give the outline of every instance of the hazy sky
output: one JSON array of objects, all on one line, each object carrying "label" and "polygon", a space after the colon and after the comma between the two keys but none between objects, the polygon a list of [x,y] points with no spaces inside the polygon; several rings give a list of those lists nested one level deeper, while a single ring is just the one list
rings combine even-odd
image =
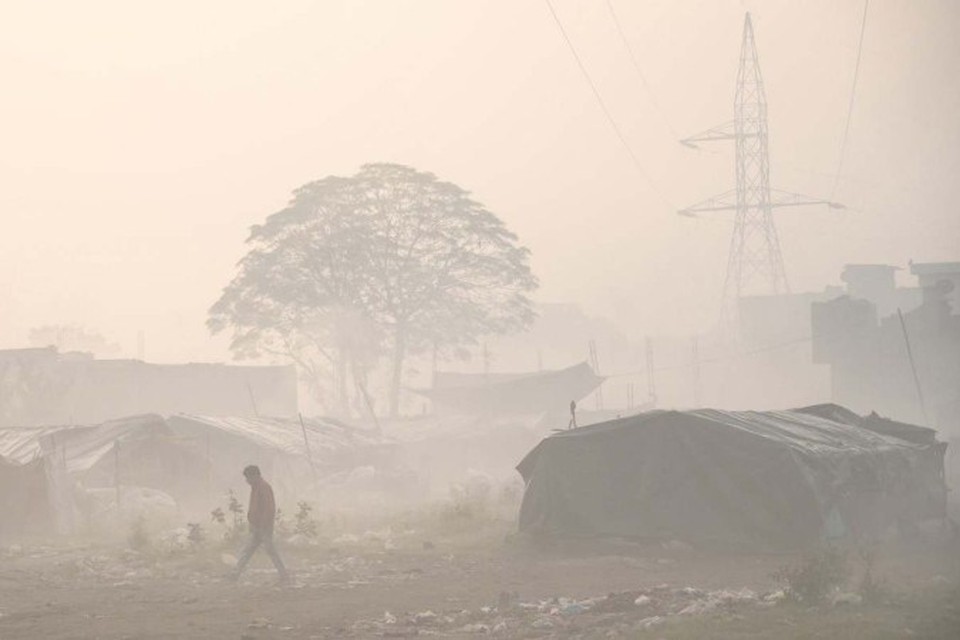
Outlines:
[{"label": "hazy sky", "polygon": [[[725,1],[611,0],[656,97],[643,89],[603,1],[554,0],[554,5],[612,113],[657,187],[652,188],[635,168],[594,101],[543,0],[455,1],[246,2],[6,1],[0,6],[0,142],[0,205],[6,223],[0,241],[0,347],[23,346],[30,326],[78,322],[99,330],[135,355],[137,330],[145,330],[149,360],[225,360],[224,340],[210,340],[204,325],[206,311],[233,274],[248,228],[284,205],[292,189],[313,178],[355,172],[362,162],[399,161],[458,183],[505,220],[533,252],[533,268],[542,281],[541,300],[580,302],[589,312],[611,316],[631,334],[702,329],[716,316],[731,224],[730,215],[691,221],[670,211],[733,186],[732,148],[719,146],[699,154],[678,145],[670,128],[686,136],[732,118],[732,100],[744,10],[752,11],[769,103],[773,184],[783,188],[827,197],[836,171],[864,2],[857,0]],[[843,263],[960,260],[960,2],[872,0],[845,168],[836,198],[856,208],[840,213],[819,209],[788,209],[777,217],[788,275],[795,291],[835,284]]]}]

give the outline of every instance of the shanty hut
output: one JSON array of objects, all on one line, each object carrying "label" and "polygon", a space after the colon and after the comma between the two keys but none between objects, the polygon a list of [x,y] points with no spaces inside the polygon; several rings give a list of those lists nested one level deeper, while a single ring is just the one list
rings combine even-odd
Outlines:
[{"label": "shanty hut", "polygon": [[202,461],[208,475],[204,480],[207,494],[216,495],[228,489],[238,492],[245,489],[241,471],[247,464],[257,464],[280,496],[301,497],[307,487],[330,475],[377,462],[380,455],[386,453],[385,441],[377,432],[353,427],[331,418],[306,418],[302,419],[225,417],[179,414],[167,418],[167,424],[178,440]]},{"label": "shanty hut", "polygon": [[32,533],[49,532],[53,530],[56,522],[53,502],[50,495],[51,489],[44,462],[38,459],[22,464],[0,457],[0,536],[0,540]]},{"label": "shanty hut", "polygon": [[861,417],[833,404],[791,411],[741,412],[711,410],[654,412],[556,433],[541,441],[517,466],[526,484],[519,520],[520,531],[565,536],[610,536],[646,539],[676,539],[699,544],[774,549],[802,549],[829,538],[872,536],[892,525],[945,516],[946,490],[943,473],[945,444],[937,441],[932,430],[873,417]]},{"label": "shanty hut", "polygon": [[131,488],[144,488],[165,493],[179,502],[195,494],[205,476],[204,461],[198,457],[175,436],[161,415],[146,414],[106,422],[95,426],[20,428],[0,429],[0,454],[24,466],[35,465],[43,470],[47,478],[50,507],[55,516],[59,531],[70,531],[77,514],[95,517],[87,511],[93,508],[88,499],[108,493],[114,503],[117,497],[122,501]]},{"label": "shanty hut", "polygon": [[437,372],[432,389],[414,390],[419,394],[429,399],[439,412],[488,415],[536,415],[568,406],[571,400],[579,400],[592,392],[605,380],[598,376],[586,362],[560,370],[510,374],[501,373],[481,374],[471,374],[448,372]]},{"label": "shanty hut", "polygon": [[[0,428],[0,457],[5,458],[3,490],[17,485],[5,481],[15,474],[39,488],[40,476],[46,477],[48,499],[46,509],[58,518],[58,530],[69,531],[76,512],[92,517],[120,499],[124,508],[132,507],[131,501],[154,497],[173,500],[181,513],[206,514],[221,501],[229,488],[241,497],[245,488],[241,472],[246,464],[259,464],[281,496],[298,499],[319,479],[363,465],[377,463],[377,454],[387,454],[383,439],[375,432],[357,429],[331,419],[285,419],[200,416],[181,414],[167,418],[153,413],[119,419],[92,426]],[[17,497],[16,491],[0,497],[4,504]],[[110,505],[100,504],[109,497]]]}]

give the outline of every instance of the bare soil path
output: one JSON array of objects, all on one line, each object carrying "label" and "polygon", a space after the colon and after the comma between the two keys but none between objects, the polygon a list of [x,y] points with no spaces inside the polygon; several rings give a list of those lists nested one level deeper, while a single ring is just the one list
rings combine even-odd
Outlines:
[{"label": "bare soil path", "polygon": [[[655,602],[664,602],[689,586],[691,602],[713,590],[748,590],[755,601],[780,587],[770,575],[797,558],[780,555],[722,555],[650,545],[607,545],[602,549],[585,549],[582,545],[542,550],[500,540],[465,546],[429,545],[428,549],[383,550],[364,546],[348,549],[285,549],[296,577],[290,585],[278,586],[265,558],[257,557],[250,572],[238,583],[229,581],[218,551],[162,557],[103,547],[45,547],[8,550],[0,560],[0,639],[148,638],[322,639],[427,635],[471,638],[483,633],[499,637],[695,637],[679,635],[711,619],[708,615],[680,624],[659,624],[658,615],[624,617],[597,599],[610,594],[630,594],[623,606],[634,607],[634,594],[649,593]],[[880,556],[875,572],[898,594],[919,594],[936,587],[947,608],[957,567],[938,552],[922,550]],[[709,615],[723,614],[710,629],[732,628],[728,637],[763,637],[746,633],[753,619],[755,631],[783,619],[786,627],[824,622],[829,616],[776,616],[786,610],[726,604]],[[864,615],[908,637],[909,614],[891,620],[889,609],[862,607],[847,623],[868,628]],[[579,615],[579,600],[588,608],[599,601],[590,616]],[[517,616],[527,616],[522,626],[509,617],[507,604]],[[449,624],[437,626],[431,616],[445,617]],[[657,630],[647,632],[642,625],[657,623]]]}]

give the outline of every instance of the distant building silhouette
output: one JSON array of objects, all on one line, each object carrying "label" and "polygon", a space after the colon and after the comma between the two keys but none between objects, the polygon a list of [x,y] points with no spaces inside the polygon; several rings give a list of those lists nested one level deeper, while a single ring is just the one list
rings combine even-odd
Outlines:
[{"label": "distant building silhouette", "polygon": [[170,414],[181,412],[214,415],[290,417],[297,414],[297,377],[293,366],[238,366],[204,363],[170,364],[153,364],[135,360],[98,360],[84,353],[60,353],[54,348],[0,350],[0,426],[16,426],[92,424],[130,415],[148,413]]}]

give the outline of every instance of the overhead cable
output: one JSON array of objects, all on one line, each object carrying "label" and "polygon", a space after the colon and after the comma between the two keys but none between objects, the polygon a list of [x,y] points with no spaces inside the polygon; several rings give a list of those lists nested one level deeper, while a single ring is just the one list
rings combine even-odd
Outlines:
[{"label": "overhead cable", "polygon": [[636,56],[623,30],[620,22],[612,4],[611,0],[605,0],[609,12],[621,40],[628,54],[633,66],[653,105],[663,121],[665,125],[669,130],[673,139],[677,140],[681,137],[673,127],[659,103],[654,92],[640,66]]},{"label": "overhead cable", "polygon": [[864,0],[864,5],[856,60],[845,126],[842,138],[840,154],[838,166],[829,200],[833,200],[839,185],[846,152],[847,143],[855,100],[860,65],[862,54],[864,37],[869,0]]},{"label": "overhead cable", "polygon": [[545,0],[559,31],[567,45],[583,76],[590,88],[600,108],[617,137],[638,171],[661,201],[672,210],[676,209],[664,195],[643,166],[627,141],[622,131],[613,117],[566,31],[550,0]]}]

